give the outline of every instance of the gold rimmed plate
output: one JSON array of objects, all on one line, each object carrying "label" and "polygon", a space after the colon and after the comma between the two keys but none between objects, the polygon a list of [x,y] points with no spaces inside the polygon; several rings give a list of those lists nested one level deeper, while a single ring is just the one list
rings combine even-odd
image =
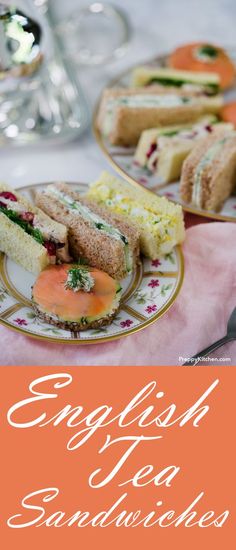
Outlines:
[{"label": "gold rimmed plate", "polygon": [[[201,216],[218,220],[236,222],[236,195],[230,197],[224,204],[222,208],[219,212],[209,211],[192,206],[183,202],[179,194],[179,181],[165,184],[155,175],[145,168],[138,166],[134,160],[134,155],[135,149],[126,147],[115,146],[111,145],[98,129],[96,125],[96,119],[100,103],[100,99],[95,110],[93,120],[93,129],[96,140],[106,157],[117,172],[133,185],[139,184],[151,191],[160,196],[165,196],[174,202],[182,205],[183,209],[188,212]],[[131,74],[136,65],[128,69],[115,79],[111,81],[108,87],[129,87],[131,80]],[[167,56],[163,55],[150,60],[142,65],[158,67],[166,65]],[[236,100],[236,84],[235,87],[225,94],[225,99]]]},{"label": "gold rimmed plate", "polygon": [[[90,330],[74,333],[53,326],[41,320],[36,316],[31,304],[31,288],[35,280],[35,276],[27,272],[4,255],[0,253],[0,323],[27,336],[48,342],[83,345],[109,342],[136,332],[143,329],[159,319],[173,304],[181,288],[184,272],[184,265],[181,247],[177,247],[169,254],[153,261],[143,258],[140,265],[133,274],[121,281],[122,291],[121,308],[110,326],[94,330]],[[19,189],[21,193],[33,202],[35,185],[31,185]],[[82,193],[86,192],[87,184],[71,184]],[[37,189],[44,189],[48,184],[37,184]]]}]

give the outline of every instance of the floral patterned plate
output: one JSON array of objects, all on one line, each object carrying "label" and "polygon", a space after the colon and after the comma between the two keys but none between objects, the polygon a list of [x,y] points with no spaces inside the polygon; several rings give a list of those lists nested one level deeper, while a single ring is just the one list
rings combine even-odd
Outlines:
[{"label": "floral patterned plate", "polygon": [[[31,288],[35,280],[35,276],[27,272],[4,255],[0,253],[0,322],[6,326],[29,336],[49,342],[75,344],[89,344],[109,341],[126,336],[144,328],[155,321],[165,313],[174,302],[180,290],[183,279],[184,267],[182,253],[180,247],[176,247],[171,253],[162,258],[154,260],[143,259],[141,265],[137,267],[136,271],[121,282],[122,286],[122,295],[120,311],[110,326],[95,330],[90,330],[74,333],[53,326],[39,319],[34,313],[31,302]],[[33,185],[19,189],[26,197],[33,201]],[[86,191],[86,184],[72,184],[82,193]],[[37,188],[42,189],[48,184],[40,184]]]},{"label": "floral patterned plate", "polygon": [[[160,196],[165,196],[174,202],[181,204],[184,210],[202,216],[215,219],[227,221],[232,221],[236,222],[236,195],[229,198],[224,204],[220,212],[208,211],[191,206],[183,202],[179,194],[179,181],[166,184],[148,170],[137,165],[134,160],[135,148],[125,148],[113,146],[102,136],[96,126],[96,118],[99,107],[98,105],[94,114],[93,128],[96,139],[99,145],[110,162],[118,173],[124,177],[128,181],[133,184],[139,183]],[[110,83],[109,87],[125,87],[129,86],[132,73],[134,66],[124,72],[117,78]],[[167,56],[159,56],[145,63],[149,66],[165,66],[166,62]],[[236,87],[225,94],[227,100],[236,100]],[[236,50],[229,52],[232,58],[236,61]],[[142,62],[142,67],[146,64]]]}]

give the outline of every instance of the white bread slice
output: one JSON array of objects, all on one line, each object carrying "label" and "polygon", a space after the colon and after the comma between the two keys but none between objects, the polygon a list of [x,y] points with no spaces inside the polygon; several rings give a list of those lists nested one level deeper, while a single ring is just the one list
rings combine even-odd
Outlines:
[{"label": "white bread slice", "polygon": [[[174,86],[176,81],[181,81],[185,84],[192,84],[204,87],[213,86],[217,92],[220,86],[220,80],[219,75],[215,73],[203,72],[197,72],[186,71],[165,67],[143,66],[139,66],[134,69],[131,76],[131,86],[136,87],[140,87],[145,86],[149,84],[151,80],[160,79],[160,85],[162,80],[170,80],[170,85]],[[170,86],[168,84],[167,88]]]},{"label": "white bread slice", "polygon": [[[211,125],[211,133],[210,133],[202,127],[199,132],[190,139],[186,136],[179,134],[172,136],[157,136],[157,142],[159,145],[158,154],[155,152],[151,155],[149,159],[145,158],[145,165],[159,177],[165,183],[178,180],[181,175],[182,166],[184,161],[195,145],[198,141],[203,139],[209,135],[213,135],[221,131],[230,131],[234,129],[234,126],[230,123],[219,123]],[[193,131],[198,129],[197,125],[192,127]]]},{"label": "white bread slice", "polygon": [[3,191],[8,191],[14,193],[14,194],[21,205],[23,205],[26,209],[26,211],[29,211],[40,216],[40,217],[46,224],[51,236],[56,238],[60,243],[66,242],[67,238],[67,231],[66,227],[62,224],[54,221],[48,216],[40,209],[29,201],[22,195],[10,186],[4,183],[0,183],[0,193]]},{"label": "white bread slice", "polygon": [[[50,258],[45,247],[36,241],[33,237],[28,234],[18,225],[9,219],[5,214],[0,212],[0,251],[3,252],[14,261],[18,263],[28,271],[38,275],[50,262]],[[41,210],[35,206],[13,188],[4,183],[0,183],[0,193],[3,191],[8,191],[14,193],[18,201],[26,210],[38,215],[45,225],[51,237],[56,239],[58,242],[63,243],[67,246],[67,229],[65,226],[54,221]]]},{"label": "white bread slice", "polygon": [[0,213],[0,251],[4,253],[8,256],[15,262],[21,265],[24,269],[37,275],[50,263],[46,248],[39,243],[28,234],[19,226],[10,220],[2,213]]},{"label": "white bread slice", "polygon": [[192,123],[181,124],[174,126],[173,125],[160,128],[155,128],[144,130],[141,135],[135,151],[134,160],[141,166],[145,167],[147,164],[147,153],[151,145],[151,144],[155,143],[160,136],[171,137],[172,139],[173,135],[177,138],[177,134],[183,130],[193,129],[196,126],[213,124],[217,122],[217,117],[213,115],[205,115],[204,117],[200,117],[194,124]]}]

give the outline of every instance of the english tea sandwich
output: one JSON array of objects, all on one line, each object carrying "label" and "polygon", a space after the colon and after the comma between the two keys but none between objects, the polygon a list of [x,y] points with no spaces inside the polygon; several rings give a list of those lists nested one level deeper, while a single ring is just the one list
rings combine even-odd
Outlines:
[{"label": "english tea sandwich", "polygon": [[67,234],[67,230],[65,226],[52,220],[38,208],[34,206],[24,197],[7,185],[0,183],[0,251],[5,253],[9,257],[28,271],[37,274],[50,264],[58,262],[67,262],[71,260],[68,251]]},{"label": "english tea sandwich", "polygon": [[219,132],[209,136],[198,142],[184,162],[182,172],[180,187],[181,198],[186,202],[207,210],[219,210],[225,201],[231,194],[235,188],[236,180],[236,132],[232,131],[228,132]]},{"label": "english tea sandwich", "polygon": [[131,146],[136,145],[143,130],[151,128],[182,124],[193,122],[206,113],[217,114],[222,106],[222,99],[220,96],[212,97],[196,97],[189,93],[178,90],[168,93],[155,90],[155,86],[148,88],[122,88],[118,89],[112,88],[105,90],[101,102],[97,120],[97,125],[101,133],[108,138],[111,144],[123,146]]},{"label": "english tea sandwich", "polygon": [[200,95],[213,96],[218,94],[220,90],[220,79],[218,73],[206,72],[196,72],[174,69],[165,67],[143,66],[139,66],[133,70],[131,80],[131,86],[138,87],[154,85],[158,85],[165,88],[168,94],[168,90],[172,88],[177,88],[182,90],[185,92],[192,92],[193,95]]},{"label": "english tea sandwich", "polygon": [[183,162],[194,146],[196,142],[203,138],[221,130],[229,131],[233,129],[233,125],[229,123],[217,123],[216,117],[212,115],[201,118],[193,125],[171,127],[152,129],[142,132],[134,157],[136,163],[154,173],[165,183],[177,180],[180,178]]},{"label": "english tea sandwich", "polygon": [[139,229],[128,220],[126,220],[104,208],[100,207],[96,202],[82,196],[65,183],[56,183],[47,187],[46,191],[36,194],[36,201],[37,205],[52,218],[57,221],[65,224],[68,229],[69,246],[74,259],[79,259],[81,256],[87,259],[88,264],[106,272],[111,276],[117,279],[123,278],[133,270],[139,258]]},{"label": "english tea sandwich", "polygon": [[98,180],[91,185],[87,196],[92,199],[97,201],[99,205],[104,205],[114,212],[122,215],[125,219],[130,220],[136,224],[140,230],[140,242],[141,252],[146,256],[152,259],[155,259],[170,252],[176,244],[180,243],[184,240],[185,232],[183,218],[183,214],[181,206],[173,204],[165,198],[159,197],[137,185],[133,186],[124,181],[112,176],[108,172],[103,172]]}]

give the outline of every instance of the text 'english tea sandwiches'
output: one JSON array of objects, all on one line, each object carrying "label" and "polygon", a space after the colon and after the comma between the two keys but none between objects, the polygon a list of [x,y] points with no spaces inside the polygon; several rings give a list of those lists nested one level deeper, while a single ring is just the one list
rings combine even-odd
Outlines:
[{"label": "text 'english tea sandwiches'", "polygon": [[0,184],[0,250],[25,269],[30,272],[37,274],[50,264],[54,264],[57,262],[67,262],[71,259],[68,252],[67,231],[65,226],[52,220],[38,208],[34,206],[24,197],[9,186],[4,184]]},{"label": "text 'english tea sandwiches'", "polygon": [[202,95],[213,96],[218,94],[220,90],[220,79],[218,74],[210,72],[205,72],[181,71],[181,70],[164,67],[145,66],[141,66],[133,69],[131,80],[131,86],[136,87],[140,87],[154,85],[159,85],[167,90],[173,88],[178,88],[185,92],[185,91],[189,91],[196,95]]},{"label": "text 'english tea sandwiches'", "polygon": [[50,266],[41,273],[35,283],[32,290],[32,296],[33,306],[36,313],[43,321],[51,324],[57,327],[74,332],[98,328],[109,325],[116,315],[119,308],[121,293],[122,288],[119,283],[112,278],[106,273],[91,267],[85,265],[71,264],[65,264],[58,266]]},{"label": "text 'english tea sandwiches'", "polygon": [[182,166],[185,159],[191,151],[196,142],[209,135],[219,131],[219,129],[227,131],[233,130],[233,125],[229,123],[223,123],[217,122],[217,118],[212,115],[200,118],[194,125],[190,125],[152,129],[144,131],[141,136],[134,157],[135,162],[140,166],[155,174],[165,183],[178,180],[180,178]]},{"label": "text 'english tea sandwiches'", "polygon": [[131,220],[140,228],[140,242],[141,252],[146,256],[152,259],[156,259],[160,256],[170,253],[175,245],[180,243],[184,240],[185,234],[182,209],[180,205],[175,205],[163,197],[159,197],[139,186],[133,186],[124,181],[112,176],[108,172],[103,172],[98,180],[90,185],[88,197],[94,199],[100,204],[104,205],[112,211],[123,215],[126,219]]},{"label": "text 'english tea sandwiches'", "polygon": [[180,187],[180,192],[182,200],[200,208],[218,211],[222,206],[225,200],[230,196],[234,189],[236,184],[236,132],[232,131],[228,132],[221,131],[202,140],[196,144],[191,153],[184,162],[182,172]]},{"label": "text 'english tea sandwiches'", "polygon": [[57,183],[48,186],[45,191],[36,195],[36,203],[50,216],[54,219],[66,225],[68,229],[69,246],[74,259],[78,259],[83,256],[90,265],[106,272],[112,277],[116,279],[120,279],[128,275],[134,268],[139,258],[139,232],[138,228],[119,216],[112,214],[109,210],[100,207],[94,202],[83,197],[76,191],[66,184],[62,183]]},{"label": "text 'english tea sandwiches'", "polygon": [[100,131],[113,145],[128,146],[136,145],[143,130],[151,128],[188,123],[193,122],[206,113],[218,114],[222,106],[222,99],[220,96],[212,97],[196,97],[189,93],[184,93],[178,90],[173,93],[159,92],[155,91],[155,87],[149,88],[140,88],[132,89],[128,88],[118,89],[112,88],[105,91],[102,98],[97,119],[97,125]]}]

